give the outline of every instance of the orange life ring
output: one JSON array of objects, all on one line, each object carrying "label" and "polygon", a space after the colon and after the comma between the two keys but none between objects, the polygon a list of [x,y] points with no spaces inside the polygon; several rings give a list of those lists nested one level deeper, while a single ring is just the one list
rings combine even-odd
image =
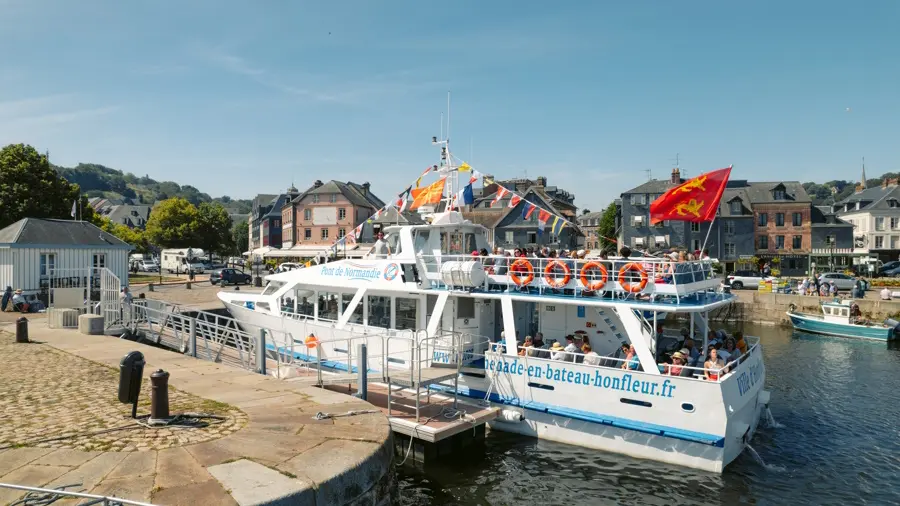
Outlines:
[{"label": "orange life ring", "polygon": [[[544,269],[544,279],[547,284],[553,288],[562,288],[570,282],[571,278],[571,272],[568,266],[563,262],[559,260],[551,260]],[[553,277],[554,271],[557,267],[561,267],[563,270],[563,278],[561,279],[554,276]]]},{"label": "orange life ring", "polygon": [[[648,275],[644,268],[639,263],[631,262],[620,268],[618,276],[618,282],[626,292],[633,293],[639,293],[645,288],[648,282]],[[625,276],[627,272],[638,272],[641,279],[639,283],[635,283],[626,281]]]},{"label": "orange life ring", "polygon": [[[601,263],[594,261],[589,261],[581,268],[580,275],[580,279],[583,286],[590,291],[598,291],[605,285],[608,279],[608,271]],[[592,283],[588,281],[588,270],[599,270],[601,275],[601,279]]]},{"label": "orange life ring", "polygon": [[314,334],[311,334],[306,338],[305,343],[306,347],[310,349],[315,348],[319,343],[318,339],[317,338]]},{"label": "orange life ring", "polygon": [[[520,258],[511,263],[509,276],[517,286],[524,286],[530,284],[534,278],[534,272],[533,267],[529,261],[524,258]],[[525,274],[524,278],[520,278],[519,274],[524,272]]]}]

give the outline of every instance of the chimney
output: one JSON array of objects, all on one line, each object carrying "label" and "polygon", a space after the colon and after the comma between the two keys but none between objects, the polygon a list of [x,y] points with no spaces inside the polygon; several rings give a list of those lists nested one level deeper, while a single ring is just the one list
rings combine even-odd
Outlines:
[{"label": "chimney", "polygon": [[674,184],[681,184],[681,180],[680,169],[678,168],[674,168],[672,169],[671,178],[671,182]]},{"label": "chimney", "polygon": [[318,188],[322,186],[323,184],[321,180],[316,180],[313,185],[314,188]]},{"label": "chimney", "polygon": [[544,176],[538,176],[536,180],[537,185],[542,187],[546,187],[547,185],[547,178]]},{"label": "chimney", "polygon": [[483,177],[483,195],[485,196],[493,194],[497,190],[497,186],[494,180],[494,176],[486,174]]},{"label": "chimney", "polygon": [[366,195],[368,195],[370,190],[370,184],[369,182],[365,182],[361,185]]}]

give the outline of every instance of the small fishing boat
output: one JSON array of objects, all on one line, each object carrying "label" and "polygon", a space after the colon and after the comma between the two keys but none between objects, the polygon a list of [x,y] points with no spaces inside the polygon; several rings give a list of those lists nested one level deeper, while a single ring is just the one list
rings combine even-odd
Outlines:
[{"label": "small fishing boat", "polygon": [[853,338],[859,338],[886,341],[894,339],[897,335],[896,331],[897,323],[891,320],[881,323],[868,322],[861,318],[861,314],[858,305],[849,300],[838,300],[830,302],[823,302],[821,305],[822,315],[815,315],[796,312],[796,306],[791,304],[787,313],[793,326],[797,330],[819,334]]}]

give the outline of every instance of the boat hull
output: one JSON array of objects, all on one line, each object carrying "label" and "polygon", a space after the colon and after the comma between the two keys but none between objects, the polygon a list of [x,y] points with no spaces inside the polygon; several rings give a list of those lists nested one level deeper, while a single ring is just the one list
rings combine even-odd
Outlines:
[{"label": "boat hull", "polygon": [[825,321],[819,318],[800,313],[795,313],[787,312],[793,326],[797,330],[812,333],[841,337],[888,341],[894,339],[895,336],[893,328],[845,324]]}]

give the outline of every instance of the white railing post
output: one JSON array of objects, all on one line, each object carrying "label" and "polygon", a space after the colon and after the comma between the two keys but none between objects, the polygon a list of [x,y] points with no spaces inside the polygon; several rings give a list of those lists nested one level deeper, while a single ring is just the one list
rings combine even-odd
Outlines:
[{"label": "white railing post", "polygon": [[266,375],[266,329],[260,329],[258,336],[256,353],[257,367],[257,371],[259,374]]},{"label": "white railing post", "polygon": [[197,344],[196,339],[197,335],[196,322],[196,318],[191,318],[190,322],[189,335],[189,352],[192,357],[197,358]]}]

